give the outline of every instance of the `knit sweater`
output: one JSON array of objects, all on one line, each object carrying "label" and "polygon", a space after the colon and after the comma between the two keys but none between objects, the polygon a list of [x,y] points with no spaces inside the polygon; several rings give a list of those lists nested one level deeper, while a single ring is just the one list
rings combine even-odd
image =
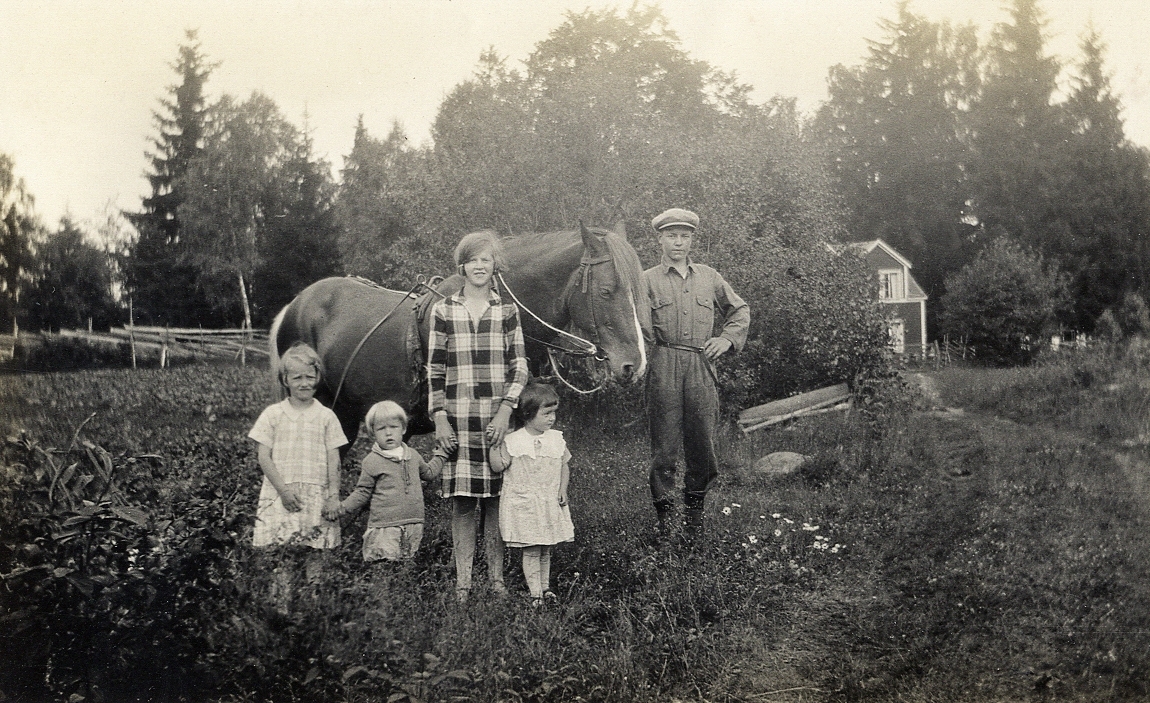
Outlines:
[{"label": "knit sweater", "polygon": [[373,445],[372,451],[364,457],[358,482],[351,494],[341,502],[341,512],[346,515],[356,513],[370,502],[370,509],[367,528],[389,527],[423,522],[425,513],[421,480],[432,480],[439,477],[445,460],[441,455],[434,456],[430,463],[424,461],[419,453],[404,444],[404,457],[401,461],[382,455],[379,445]]}]

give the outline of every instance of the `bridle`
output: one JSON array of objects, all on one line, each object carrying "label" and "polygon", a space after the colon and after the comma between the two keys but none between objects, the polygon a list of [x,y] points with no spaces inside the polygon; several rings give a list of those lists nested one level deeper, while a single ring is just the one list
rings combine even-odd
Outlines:
[{"label": "bridle", "polygon": [[[496,276],[500,284],[508,293],[518,308],[545,328],[553,332],[561,339],[567,339],[582,348],[572,349],[552,341],[541,339],[525,334],[524,337],[543,346],[547,349],[548,358],[555,376],[560,382],[574,392],[585,395],[592,394],[603,388],[605,381],[600,381],[598,385],[589,390],[576,387],[563,376],[554,355],[556,351],[580,358],[592,358],[598,362],[606,362],[607,356],[595,342],[553,326],[521,302],[501,274],[497,272]],[[591,267],[598,264],[612,262],[614,258],[608,254],[597,257],[583,257],[580,261],[580,286],[582,294],[588,293],[590,279]],[[595,314],[594,295],[588,298],[593,330],[598,335],[597,320]],[[565,307],[569,307],[571,297],[575,288],[573,280],[568,285],[562,299]]]},{"label": "bridle", "polygon": [[[592,358],[598,362],[605,362],[607,357],[595,342],[558,328],[547,322],[520,301],[503,277],[500,271],[495,276],[519,309],[560,338],[565,338],[581,348],[572,348],[524,334],[525,337],[545,347],[555,376],[563,384],[576,393],[588,395],[602,389],[606,381],[602,381],[591,390],[579,389],[562,376],[554,354],[555,350],[579,358]],[[416,292],[422,289],[444,298],[434,287],[441,278],[437,276],[429,280],[419,275],[416,283],[359,341],[344,366],[330,406],[335,407],[348,373],[356,357],[371,335],[388,320],[404,302],[415,297]],[[591,266],[614,261],[610,254],[597,257],[583,257],[580,262],[581,293],[588,293]],[[597,321],[595,316],[594,295],[588,297],[592,327],[598,335]],[[575,286],[571,281],[563,294],[563,305],[567,308]],[[357,281],[373,287],[380,288],[377,284],[361,277],[351,277]]]}]

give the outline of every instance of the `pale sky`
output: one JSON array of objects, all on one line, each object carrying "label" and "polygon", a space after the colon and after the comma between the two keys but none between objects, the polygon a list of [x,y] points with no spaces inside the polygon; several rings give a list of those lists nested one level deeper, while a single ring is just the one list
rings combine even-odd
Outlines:
[{"label": "pale sky", "polygon": [[[317,152],[339,169],[351,147],[358,114],[371,134],[383,138],[397,118],[415,143],[424,142],[441,100],[458,83],[471,76],[481,51],[492,46],[515,67],[562,21],[566,10],[612,7],[625,11],[630,3],[599,0],[292,0],[267,1],[83,0],[0,0],[0,150],[15,157],[17,174],[36,198],[38,214],[52,227],[66,211],[80,221],[96,221],[108,205],[135,211],[148,190],[144,152],[155,132],[151,114],[176,78],[171,68],[187,27],[198,29],[202,51],[219,65],[206,85],[209,99],[226,92],[243,98],[258,89],[273,98],[288,118],[300,125],[306,109]],[[828,68],[836,63],[857,64],[866,56],[866,39],[882,38],[877,21],[896,16],[896,0],[663,0],[659,3],[686,51],[753,84],[756,102],[778,94],[798,98],[800,108],[809,113],[825,99]],[[1045,0],[1049,52],[1068,63],[1078,60],[1078,39],[1091,20],[1109,46],[1107,61],[1114,87],[1125,105],[1126,133],[1136,143],[1150,147],[1150,62],[1145,40],[1150,34],[1150,3],[1143,0]],[[985,37],[994,23],[1008,19],[999,0],[913,0],[911,9],[933,20],[975,21]]]}]

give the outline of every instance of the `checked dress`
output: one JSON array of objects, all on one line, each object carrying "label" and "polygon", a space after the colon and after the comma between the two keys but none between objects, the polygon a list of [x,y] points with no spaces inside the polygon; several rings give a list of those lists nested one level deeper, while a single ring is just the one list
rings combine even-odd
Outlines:
[{"label": "checked dress", "polygon": [[491,471],[488,461],[485,432],[500,404],[505,402],[515,407],[529,376],[523,338],[516,307],[513,303],[505,303],[494,288],[488,294],[489,306],[478,320],[474,319],[464,303],[462,291],[437,302],[432,309],[432,321],[429,336],[429,403],[431,414],[444,410],[458,440],[459,452],[444,468],[442,476],[442,496],[494,497],[500,494],[503,477]]}]

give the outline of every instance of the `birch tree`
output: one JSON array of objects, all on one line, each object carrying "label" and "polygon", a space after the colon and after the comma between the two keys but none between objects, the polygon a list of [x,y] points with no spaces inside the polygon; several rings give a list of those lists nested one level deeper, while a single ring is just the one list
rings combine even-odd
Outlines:
[{"label": "birch tree", "polygon": [[283,169],[293,156],[293,146],[299,138],[298,130],[283,117],[273,100],[256,91],[243,103],[226,94],[212,110],[202,152],[191,162],[181,181],[185,198],[177,211],[189,238],[188,258],[200,271],[200,283],[214,308],[234,313],[238,306],[245,329],[251,325],[250,284],[261,261],[258,244],[259,232],[268,219],[285,215],[284,211],[268,211],[272,194]]}]

